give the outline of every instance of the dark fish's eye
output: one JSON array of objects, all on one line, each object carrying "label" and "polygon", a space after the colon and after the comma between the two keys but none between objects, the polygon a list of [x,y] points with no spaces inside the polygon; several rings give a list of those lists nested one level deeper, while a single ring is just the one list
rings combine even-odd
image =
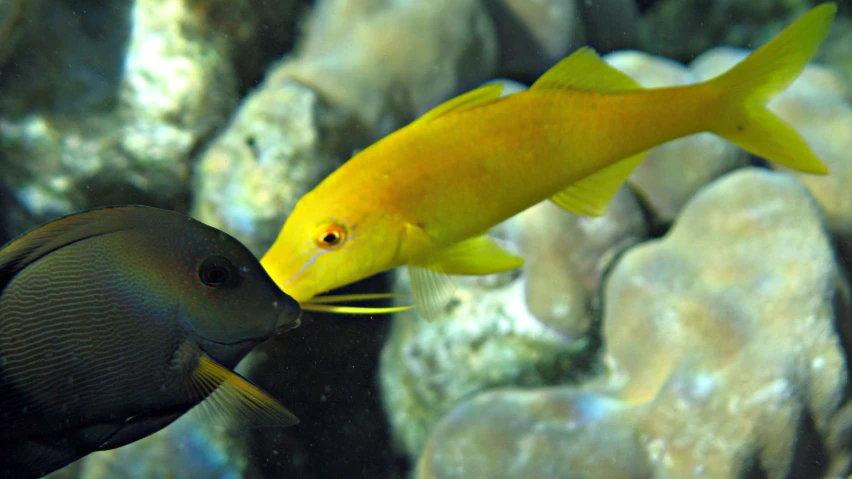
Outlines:
[{"label": "dark fish's eye", "polygon": [[206,285],[210,287],[216,287],[233,286],[239,281],[239,275],[236,269],[229,259],[223,256],[217,255],[213,255],[204,259],[198,269],[199,279]]},{"label": "dark fish's eye", "polygon": [[346,237],[346,231],[342,225],[332,224],[319,229],[314,240],[318,246],[322,248],[331,248],[342,244]]}]

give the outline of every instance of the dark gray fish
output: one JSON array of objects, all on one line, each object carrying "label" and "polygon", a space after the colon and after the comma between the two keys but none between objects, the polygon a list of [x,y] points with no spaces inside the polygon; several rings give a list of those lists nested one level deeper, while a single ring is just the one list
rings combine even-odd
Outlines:
[{"label": "dark gray fish", "polygon": [[40,477],[95,451],[115,448],[136,441],[165,427],[200,402],[209,411],[265,425],[289,426],[299,420],[265,392],[231,370],[256,346],[280,332],[299,326],[300,305],[278,289],[252,254],[233,237],[176,212],[141,206],[99,208],[61,218],[29,231],[0,249],[0,477]]}]

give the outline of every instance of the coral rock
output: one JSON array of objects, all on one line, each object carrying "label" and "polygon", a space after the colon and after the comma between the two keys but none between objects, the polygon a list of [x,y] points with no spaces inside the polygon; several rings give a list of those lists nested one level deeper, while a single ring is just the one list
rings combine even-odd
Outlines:
[{"label": "coral rock", "polygon": [[636,427],[662,477],[683,477],[701,471],[704,477],[737,477],[748,470],[763,470],[766,478],[814,477],[849,461],[849,451],[832,437],[849,433],[848,424],[835,420],[847,400],[846,360],[835,327],[834,305],[839,275],[816,203],[793,177],[764,170],[749,169],[727,175],[696,195],[665,238],[629,250],[612,273],[606,292],[604,336],[620,399],[631,404],[642,404]]},{"label": "coral rock", "polygon": [[458,402],[488,388],[509,385],[541,386],[563,382],[588,369],[584,362],[589,342],[587,337],[573,338],[541,322],[526,309],[523,282],[516,280],[488,285],[485,278],[460,280],[453,300],[445,316],[428,323],[414,312],[401,313],[394,317],[390,334],[381,355],[380,376],[382,397],[397,445],[412,457],[417,456],[435,423]]},{"label": "coral rock", "polygon": [[231,59],[231,32],[210,21],[203,1],[147,0],[94,3],[81,14],[79,2],[59,0],[43,4],[31,28],[3,69],[0,101],[4,114],[0,122],[0,137],[6,157],[3,181],[13,200],[9,206],[9,228],[13,234],[63,214],[99,205],[132,202],[182,210],[186,209],[191,156],[200,143],[224,122],[237,100],[238,82]]},{"label": "coral rock", "polygon": [[603,274],[619,252],[646,237],[648,232],[643,213],[637,201],[628,188],[623,187],[618,192],[604,215],[597,217],[587,217],[570,214],[549,201],[543,201],[505,223],[508,235],[519,247],[525,260],[523,278],[526,304],[529,311],[543,323],[569,337],[580,338],[589,334],[592,322],[599,308],[597,302]]},{"label": "coral rock", "polygon": [[547,479],[590,479],[597,478],[620,479],[653,477],[653,469],[639,438],[628,429],[621,429],[621,422],[625,420],[625,406],[610,398],[592,393],[584,393],[564,387],[525,391],[509,389],[485,392],[455,408],[441,420],[416,466],[414,477],[418,479],[454,479],[477,478],[502,479],[526,478]]},{"label": "coral rock", "polygon": [[454,408],[437,423],[416,465],[418,479],[469,477],[606,477],[611,479],[704,477],[829,478],[848,477],[852,463],[848,442],[852,429],[852,403],[849,399],[846,356],[842,346],[849,338],[849,294],[842,282],[815,201],[792,176],[767,170],[747,169],[724,176],[695,195],[666,237],[627,250],[613,270],[605,289],[604,336],[608,373],[577,387],[536,388],[526,391],[500,390],[481,393]]}]

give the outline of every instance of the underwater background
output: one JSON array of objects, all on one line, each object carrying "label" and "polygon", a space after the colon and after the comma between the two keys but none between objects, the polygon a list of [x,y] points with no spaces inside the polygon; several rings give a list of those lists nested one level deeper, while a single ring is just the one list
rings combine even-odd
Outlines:
[{"label": "underwater background", "polygon": [[[49,476],[55,478],[767,478],[847,478],[852,471],[852,395],[850,391],[852,220],[852,4],[843,0],[828,38],[802,76],[770,106],[802,134],[831,171],[827,177],[803,174],[763,162],[708,132],[654,147],[602,217],[579,217],[545,201],[495,228],[492,234],[515,246],[528,261],[520,271],[462,279],[444,317],[430,324],[412,312],[369,317],[304,313],[302,326],[257,348],[237,369],[293,410],[302,422],[290,428],[216,427],[188,414],[155,435],[115,450],[95,453]],[[648,87],[694,83],[720,74],[820,1],[787,0],[0,0],[0,242],[57,217],[97,206],[136,203],[180,211],[232,235],[260,256],[268,249],[298,199],[356,152],[404,125],[440,102],[493,79],[522,89],[577,47],[591,44],[609,63]],[[390,273],[350,286],[346,292],[405,291],[405,276]]]}]

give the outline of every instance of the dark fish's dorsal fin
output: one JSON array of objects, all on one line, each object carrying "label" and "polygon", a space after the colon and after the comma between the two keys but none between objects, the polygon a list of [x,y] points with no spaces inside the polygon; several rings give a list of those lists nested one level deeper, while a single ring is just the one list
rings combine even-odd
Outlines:
[{"label": "dark fish's dorsal fin", "polygon": [[2,290],[15,275],[29,265],[55,250],[85,239],[144,225],[146,220],[158,219],[162,222],[164,213],[180,214],[166,210],[138,205],[123,205],[97,208],[59,218],[30,230],[7,243],[0,251],[0,290]]},{"label": "dark fish's dorsal fin", "polygon": [[621,91],[642,89],[641,85],[628,75],[607,64],[591,47],[582,47],[552,67],[539,78],[529,89],[533,90],[554,89],[571,89],[595,92],[602,92]]},{"label": "dark fish's dorsal fin", "polygon": [[449,112],[463,109],[475,106],[500,97],[503,89],[503,85],[498,83],[482,86],[463,94],[446,101],[433,108],[415,120],[414,124],[431,121]]}]

